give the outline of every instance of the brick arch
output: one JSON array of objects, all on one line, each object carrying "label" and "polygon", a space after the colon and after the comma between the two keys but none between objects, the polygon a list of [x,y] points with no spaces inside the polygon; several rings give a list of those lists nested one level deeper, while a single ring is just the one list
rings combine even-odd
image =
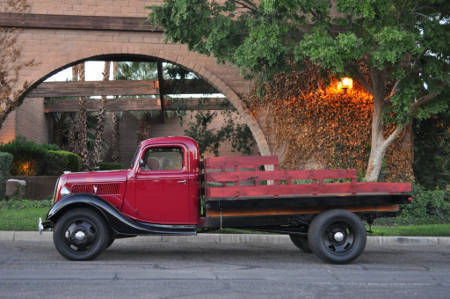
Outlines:
[{"label": "brick arch", "polygon": [[[156,47],[149,47],[144,50],[130,49],[127,44],[117,44],[112,47],[91,47],[78,51],[72,51],[67,55],[60,55],[52,56],[53,59],[38,60],[38,67],[31,77],[27,78],[27,82],[30,83],[30,87],[21,95],[21,100],[26,97],[27,93],[46,79],[61,70],[84,61],[101,57],[111,57],[124,56],[144,58],[150,59],[155,58],[161,59],[171,63],[179,65],[194,73],[210,84],[220,92],[226,96],[227,100],[231,103],[250,129],[256,142],[261,155],[269,155],[271,154],[267,140],[258,122],[252,116],[249,111],[243,104],[241,97],[224,79],[217,75],[208,63],[198,63],[205,58],[191,52],[181,55],[176,51],[174,55],[172,51],[162,51]],[[228,65],[221,65],[227,72],[235,73],[234,68]],[[239,76],[238,79],[243,80],[238,73],[231,76]],[[179,48],[179,45],[171,45]]]}]

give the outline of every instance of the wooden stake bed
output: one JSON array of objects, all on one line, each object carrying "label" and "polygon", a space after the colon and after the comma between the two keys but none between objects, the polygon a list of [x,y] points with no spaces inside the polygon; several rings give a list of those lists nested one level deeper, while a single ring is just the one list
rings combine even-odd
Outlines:
[{"label": "wooden stake bed", "polygon": [[343,208],[355,212],[394,212],[399,211],[399,204],[408,202],[411,190],[411,183],[369,183],[356,181],[356,170],[296,170],[288,171],[278,170],[278,157],[241,157],[235,158],[213,157],[205,159],[205,171],[206,217],[238,217],[280,215],[318,214],[324,210],[335,208]]}]

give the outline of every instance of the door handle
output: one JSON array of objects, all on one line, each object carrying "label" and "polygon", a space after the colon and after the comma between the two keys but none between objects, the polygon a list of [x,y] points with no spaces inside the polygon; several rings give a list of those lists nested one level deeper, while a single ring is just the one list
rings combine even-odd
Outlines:
[{"label": "door handle", "polygon": [[177,181],[177,183],[184,184],[188,181],[185,180],[179,180],[181,181]]}]

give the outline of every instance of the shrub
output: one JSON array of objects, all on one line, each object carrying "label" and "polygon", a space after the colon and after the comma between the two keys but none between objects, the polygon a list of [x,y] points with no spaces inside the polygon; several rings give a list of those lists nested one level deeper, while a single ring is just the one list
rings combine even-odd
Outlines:
[{"label": "shrub", "polygon": [[70,152],[62,150],[49,150],[47,153],[47,169],[46,173],[49,175],[60,175],[64,171],[78,172],[81,168],[81,158],[77,154]]},{"label": "shrub", "polygon": [[437,189],[435,190],[425,190],[425,188],[417,184],[414,184],[412,193],[413,201],[409,204],[404,206],[398,219],[399,221],[404,222],[418,224],[444,222],[448,223],[450,220],[450,203],[449,192]]},{"label": "shrub", "polygon": [[115,170],[124,169],[124,168],[121,163],[115,162],[101,162],[99,166],[99,170]]},{"label": "shrub", "polygon": [[14,156],[9,153],[4,152],[0,152],[0,199],[4,198],[5,197],[6,185],[6,179],[9,174],[12,161],[13,161],[13,157]]},{"label": "shrub", "polygon": [[45,164],[47,151],[43,146],[30,141],[26,141],[24,137],[18,137],[18,138],[6,144],[0,146],[0,151],[7,152],[13,155],[14,157],[11,168],[11,175],[44,175],[46,166]]},{"label": "shrub", "polygon": [[11,169],[11,174],[14,176],[51,175],[60,175],[63,171],[67,170],[75,172],[80,170],[81,166],[81,160],[79,156],[71,152],[60,150],[58,146],[53,144],[37,144],[22,137],[18,137],[18,138],[6,144],[0,146],[0,151],[8,152],[14,156]]}]

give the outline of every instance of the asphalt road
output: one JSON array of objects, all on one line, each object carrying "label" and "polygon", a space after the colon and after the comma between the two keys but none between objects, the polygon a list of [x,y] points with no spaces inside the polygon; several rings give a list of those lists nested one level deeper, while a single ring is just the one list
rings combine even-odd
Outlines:
[{"label": "asphalt road", "polygon": [[450,298],[450,246],[416,246],[406,245],[384,246],[369,245],[357,261],[349,265],[333,265],[325,264],[312,255],[302,253],[289,243],[260,245],[244,244],[228,244],[172,242],[150,242],[145,239],[118,240],[96,260],[88,262],[70,262],[61,257],[50,242],[0,241],[0,298],[230,298],[306,298],[310,297],[357,298],[401,298],[408,297],[431,298]]}]

